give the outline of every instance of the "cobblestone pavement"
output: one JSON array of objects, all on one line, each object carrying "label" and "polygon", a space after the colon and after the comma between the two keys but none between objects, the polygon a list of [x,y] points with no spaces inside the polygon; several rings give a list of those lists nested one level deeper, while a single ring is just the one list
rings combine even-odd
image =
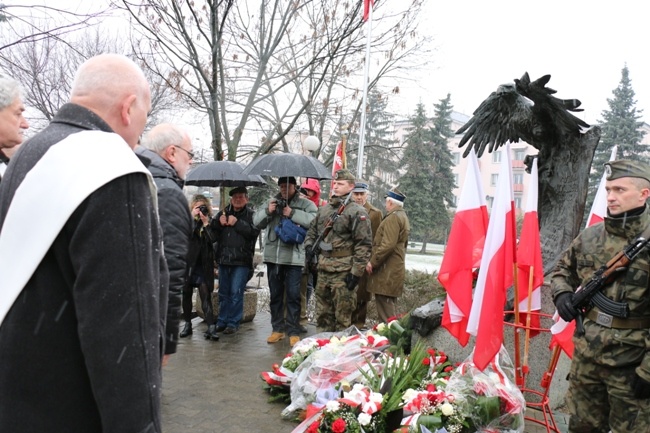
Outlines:
[{"label": "cobblestone pavement", "polygon": [[[181,339],[177,351],[163,371],[163,428],[165,433],[290,433],[297,424],[282,419],[280,415],[285,403],[268,403],[269,394],[262,389],[261,372],[269,370],[273,363],[279,362],[289,350],[288,338],[276,344],[267,344],[266,339],[271,332],[270,314],[260,311],[252,322],[244,323],[236,334],[222,335],[220,341],[214,342],[205,340],[203,336],[206,326],[199,317],[194,320],[194,333],[191,338]],[[527,421],[525,433],[542,433],[547,429]],[[566,417],[557,413],[556,418],[561,432],[566,432]],[[529,416],[541,417],[541,412],[529,410]],[[309,333],[315,333],[315,327],[308,325]]]}]

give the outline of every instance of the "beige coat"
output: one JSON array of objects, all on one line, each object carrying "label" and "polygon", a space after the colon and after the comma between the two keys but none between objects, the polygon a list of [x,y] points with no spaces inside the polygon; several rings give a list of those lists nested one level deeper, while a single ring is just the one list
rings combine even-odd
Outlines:
[{"label": "beige coat", "polygon": [[405,257],[410,229],[410,225],[406,213],[401,207],[388,213],[381,223],[373,240],[371,262],[374,272],[369,276],[367,290],[372,293],[386,296],[397,297],[402,294],[405,275]]}]

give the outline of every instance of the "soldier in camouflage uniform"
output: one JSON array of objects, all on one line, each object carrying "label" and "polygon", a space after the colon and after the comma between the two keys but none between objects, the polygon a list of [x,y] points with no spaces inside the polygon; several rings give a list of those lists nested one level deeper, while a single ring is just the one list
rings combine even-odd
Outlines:
[{"label": "soldier in camouflage uniform", "polygon": [[[626,318],[608,316],[594,307],[584,315],[585,336],[574,335],[575,350],[572,362],[567,400],[571,415],[569,426],[569,433],[597,433],[650,432],[650,282],[650,253],[647,248],[639,254],[626,271],[620,273],[613,282],[603,289],[603,294],[613,301],[629,304],[630,315]],[[646,201],[650,195],[650,165],[635,161],[619,160],[605,164],[608,175],[606,183],[608,214],[604,222],[588,227],[577,237],[563,254],[551,276],[554,300],[559,314],[566,321],[572,321],[578,313],[572,306],[573,293],[578,286],[582,285],[604,264],[639,236],[650,237],[650,214]]]},{"label": "soldier in camouflage uniform", "polygon": [[[315,290],[317,326],[319,332],[343,330],[351,326],[351,316],[356,306],[356,287],[370,257],[372,236],[369,216],[363,207],[353,201],[349,200],[343,212],[336,221],[327,237],[320,244],[321,250],[318,260],[318,278]],[[344,169],[336,172],[332,187],[333,195],[327,205],[319,208],[316,218],[312,221],[305,242],[306,249],[311,249],[331,215],[335,213],[348,197],[355,184],[355,178],[350,171]]]}]

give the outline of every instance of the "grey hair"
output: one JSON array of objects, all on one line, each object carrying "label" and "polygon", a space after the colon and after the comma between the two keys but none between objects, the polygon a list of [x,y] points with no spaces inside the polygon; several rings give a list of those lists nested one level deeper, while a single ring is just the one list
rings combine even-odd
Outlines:
[{"label": "grey hair", "polygon": [[168,124],[159,124],[151,130],[142,138],[141,143],[142,146],[160,155],[162,155],[167,147],[174,145],[181,146],[185,138],[189,137],[186,131],[176,125]]},{"label": "grey hair", "polygon": [[14,79],[4,74],[0,74],[0,109],[3,109],[11,105],[16,99],[20,97],[22,92],[20,84]]},{"label": "grey hair", "polygon": [[386,200],[390,201],[390,202],[399,207],[403,207],[404,203],[403,202],[398,200],[391,197],[386,197]]}]

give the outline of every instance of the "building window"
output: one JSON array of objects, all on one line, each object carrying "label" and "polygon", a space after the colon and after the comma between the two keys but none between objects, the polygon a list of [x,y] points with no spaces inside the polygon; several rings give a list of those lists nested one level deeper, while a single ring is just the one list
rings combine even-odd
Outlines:
[{"label": "building window", "polygon": [[496,151],[492,153],[492,162],[495,163],[500,163],[501,161],[501,151]]},{"label": "building window", "polygon": [[454,165],[458,165],[460,161],[460,152],[454,152],[453,154],[452,152],[452,157],[453,163]]},{"label": "building window", "polygon": [[493,206],[494,198],[493,196],[486,196],[486,205],[489,211],[492,207]]},{"label": "building window", "polygon": [[459,187],[459,174],[455,173],[457,174],[454,174],[454,181],[455,187]]},{"label": "building window", "polygon": [[490,182],[491,186],[496,186],[498,182],[498,173],[494,173],[496,174],[491,174],[491,180]]},{"label": "building window", "polygon": [[524,149],[515,149],[514,152],[514,160],[521,161],[523,161],[526,155],[526,150]]},{"label": "building window", "polygon": [[520,197],[514,197],[514,204],[516,209],[521,209],[522,207],[522,198]]},{"label": "building window", "polygon": [[521,173],[517,174],[513,174],[513,183],[516,184],[523,184],[523,174]]}]

